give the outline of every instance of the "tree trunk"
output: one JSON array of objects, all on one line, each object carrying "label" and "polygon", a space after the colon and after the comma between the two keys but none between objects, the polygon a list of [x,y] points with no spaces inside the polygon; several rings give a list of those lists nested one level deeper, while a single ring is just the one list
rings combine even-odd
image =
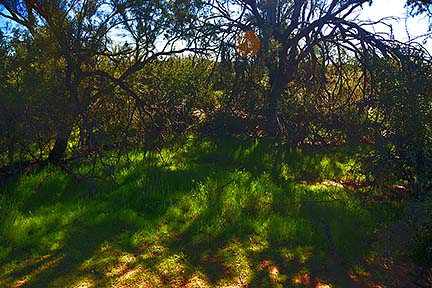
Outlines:
[{"label": "tree trunk", "polygon": [[[76,119],[77,115],[79,115],[81,111],[81,105],[78,96],[78,88],[81,82],[82,78],[82,72],[79,65],[73,62],[70,57],[66,57],[69,61],[65,74],[66,74],[65,85],[70,94],[70,98],[66,106],[71,107],[72,114],[70,119]],[[68,141],[70,137],[72,131],[74,120],[68,121],[68,117],[65,117],[58,130],[57,133],[54,146],[50,153],[48,158],[48,162],[58,164],[63,160],[67,147]],[[66,51],[64,55],[68,55]]]},{"label": "tree trunk", "polygon": [[269,136],[279,138],[283,135],[282,127],[277,114],[278,110],[277,106],[288,84],[288,77],[281,72],[277,69],[276,71],[270,71],[270,90],[266,100],[265,106],[266,120],[266,129]]},{"label": "tree trunk", "polygon": [[61,163],[65,155],[69,138],[72,131],[72,125],[68,123],[63,123],[65,124],[61,125],[57,133],[54,146],[52,150],[51,150],[48,158],[48,162],[52,163],[57,164]]},{"label": "tree trunk", "polygon": [[266,116],[265,114],[266,120],[266,129],[267,133],[269,136],[278,138],[280,135],[280,128],[278,123],[277,112],[277,106],[279,99],[278,93],[274,87],[272,87],[270,92],[267,98],[265,110]]}]

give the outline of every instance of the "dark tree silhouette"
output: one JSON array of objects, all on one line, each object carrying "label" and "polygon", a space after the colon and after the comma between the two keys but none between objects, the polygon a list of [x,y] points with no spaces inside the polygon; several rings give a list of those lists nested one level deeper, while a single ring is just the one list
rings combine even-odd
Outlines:
[{"label": "dark tree silhouette", "polygon": [[[64,155],[73,126],[92,101],[88,99],[90,92],[85,95],[80,95],[84,81],[88,79],[97,79],[119,88],[135,100],[141,113],[145,115],[147,107],[146,101],[138,96],[128,84],[128,78],[146,65],[162,56],[167,56],[200,49],[189,44],[179,49],[175,44],[180,40],[192,38],[191,30],[184,27],[193,23],[193,8],[186,5],[178,5],[177,1],[123,1],[119,0],[101,1],[94,0],[76,1],[54,1],[22,0],[16,1],[0,0],[0,16],[13,21],[23,27],[27,28],[37,42],[44,46],[49,42],[54,49],[53,55],[59,55],[65,63],[64,73],[67,96],[63,104],[69,108],[69,115],[65,115],[57,132],[54,146],[49,155],[49,162],[59,163]],[[128,64],[114,71],[109,67],[98,65],[102,59],[109,59],[113,61],[120,56],[129,60]],[[131,42],[119,47],[112,44],[111,33],[122,34],[124,38]],[[163,36],[165,45],[161,48],[156,47],[156,42]],[[84,116],[84,129],[91,130],[86,124],[86,120]]]},{"label": "dark tree silhouette", "polygon": [[266,115],[269,133],[274,136],[280,135],[281,129],[277,111],[277,106],[289,83],[296,80],[301,68],[306,66],[317,65],[319,61],[323,65],[332,59],[337,58],[338,52],[343,51],[351,54],[367,67],[366,58],[372,54],[383,56],[388,54],[390,50],[383,39],[364,28],[371,23],[361,23],[352,17],[363,5],[371,2],[366,0],[326,1],[311,1],[299,0],[287,1],[265,0],[208,0],[207,4],[211,12],[207,21],[211,26],[216,27],[224,41],[233,43],[237,34],[245,30],[254,30],[261,36],[261,49],[257,56],[261,63],[268,69],[269,77],[269,89],[266,99]]}]

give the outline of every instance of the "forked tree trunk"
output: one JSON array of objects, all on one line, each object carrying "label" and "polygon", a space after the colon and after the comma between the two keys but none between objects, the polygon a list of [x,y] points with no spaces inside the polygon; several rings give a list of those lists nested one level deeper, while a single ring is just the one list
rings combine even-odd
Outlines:
[{"label": "forked tree trunk", "polygon": [[[72,58],[68,57],[67,58],[70,62],[66,69],[66,74],[65,85],[69,91],[70,97],[67,104],[66,102],[67,107],[71,107],[71,119],[76,119],[77,115],[81,112],[81,105],[80,101],[78,97],[78,88],[80,85],[82,78],[82,72],[79,65],[70,60]],[[65,121],[60,124],[56,137],[54,146],[50,153],[48,157],[48,162],[58,164],[63,160],[67,147],[68,141],[72,132],[73,126],[74,121],[67,121],[68,117],[64,117]],[[67,55],[67,52],[64,53]]]}]

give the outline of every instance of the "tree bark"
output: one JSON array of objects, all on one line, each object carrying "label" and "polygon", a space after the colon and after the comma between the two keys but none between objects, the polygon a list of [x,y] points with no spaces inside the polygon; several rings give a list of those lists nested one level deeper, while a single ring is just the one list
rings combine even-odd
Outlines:
[{"label": "tree bark", "polygon": [[281,137],[283,133],[281,124],[278,117],[278,104],[282,97],[286,88],[287,88],[289,81],[289,76],[284,74],[282,70],[278,68],[269,72],[270,80],[269,78],[270,90],[268,95],[267,95],[265,108],[266,112],[267,132],[269,136],[277,138]]},{"label": "tree bark", "polygon": [[265,114],[266,120],[266,126],[267,133],[269,136],[278,138],[279,137],[281,133],[278,121],[277,110],[277,106],[280,99],[280,91],[282,90],[279,84],[271,85],[271,89],[268,95],[265,109],[266,116]]},{"label": "tree bark", "polygon": [[[66,74],[65,85],[70,94],[70,98],[68,100],[67,106],[71,108],[71,117],[65,117],[58,130],[57,133],[54,146],[50,153],[48,158],[48,162],[58,164],[63,160],[67,147],[68,141],[72,132],[74,122],[76,118],[81,112],[81,104],[78,95],[78,89],[80,85],[83,75],[79,64],[74,63],[71,57],[65,57],[68,62],[65,73]],[[63,55],[68,55],[66,51]],[[68,121],[68,118],[73,120]]]},{"label": "tree bark", "polygon": [[66,151],[69,138],[72,131],[72,125],[68,123],[63,123],[65,124],[61,125],[57,133],[54,146],[50,153],[48,157],[48,163],[59,164],[63,159]]}]

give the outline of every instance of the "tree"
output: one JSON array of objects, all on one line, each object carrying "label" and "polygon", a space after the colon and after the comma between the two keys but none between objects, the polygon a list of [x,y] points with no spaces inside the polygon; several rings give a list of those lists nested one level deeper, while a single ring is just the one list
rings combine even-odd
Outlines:
[{"label": "tree", "polygon": [[418,15],[424,13],[428,15],[428,16],[432,16],[432,2],[429,0],[407,0],[406,6],[410,9],[410,13],[413,15]]},{"label": "tree", "polygon": [[[305,72],[311,75],[311,71],[317,71],[315,67],[321,67],[318,73],[325,74],[325,69],[331,61],[337,62],[337,57],[343,51],[350,54],[357,59],[364,69],[368,68],[367,58],[368,54],[387,55],[390,50],[383,39],[367,31],[364,27],[367,23],[358,23],[351,18],[353,13],[364,4],[371,2],[366,0],[324,1],[286,0],[210,0],[206,2],[210,8],[211,14],[206,22],[217,30],[222,39],[231,40],[231,46],[234,47],[235,35],[241,31],[252,30],[259,34],[261,41],[261,48],[256,57],[268,71],[269,78],[268,82],[269,90],[266,97],[266,116],[269,126],[268,131],[275,136],[280,135],[281,127],[278,117],[277,107],[290,82],[296,82],[299,75]],[[320,78],[325,82],[325,77]]]},{"label": "tree", "polygon": [[[53,46],[52,57],[58,57],[64,64],[64,76],[67,95],[64,101],[64,105],[69,108],[68,113],[63,117],[56,135],[55,143],[48,157],[49,161],[57,163],[63,158],[69,137],[79,116],[85,116],[85,111],[93,100],[88,98],[98,94],[97,90],[102,87],[95,86],[84,95],[81,88],[85,82],[92,80],[96,83],[108,83],[114,87],[118,87],[137,102],[138,108],[143,114],[148,107],[145,100],[128,86],[128,78],[149,63],[161,57],[185,52],[199,50],[189,45],[178,49],[175,44],[182,40],[190,40],[193,36],[185,26],[192,23],[192,6],[187,6],[185,1],[147,1],[143,0],[127,1],[120,0],[100,1],[96,0],[74,1],[60,1],[20,0],[16,1],[0,0],[0,16],[13,21],[30,32],[36,42],[43,46]],[[113,45],[111,38],[114,33],[122,35],[127,40],[121,47]],[[104,59],[109,59],[114,64],[115,69],[101,65]],[[119,56],[128,60],[125,65],[116,65],[116,60]],[[82,131],[92,131],[84,117]],[[157,47],[157,41],[164,41],[163,47]]]}]

